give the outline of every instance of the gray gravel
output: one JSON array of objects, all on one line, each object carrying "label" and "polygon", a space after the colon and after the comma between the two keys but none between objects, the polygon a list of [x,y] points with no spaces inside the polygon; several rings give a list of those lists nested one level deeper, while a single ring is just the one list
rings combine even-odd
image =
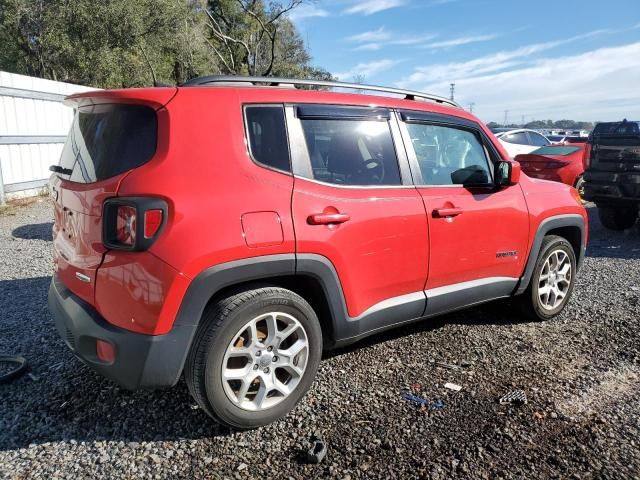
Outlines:
[{"label": "gray gravel", "polygon": [[[215,425],[194,405],[183,382],[170,391],[127,393],[78,362],[58,338],[46,307],[46,294],[51,272],[50,206],[43,201],[0,213],[0,353],[19,353],[28,358],[33,375],[0,387],[0,478],[377,478],[510,478],[631,478],[640,476],[640,401],[640,229],[619,233],[604,232],[592,210],[589,252],[570,306],[560,318],[548,323],[524,323],[504,301],[386,333],[324,358],[313,389],[290,415],[280,422],[251,432],[231,433]],[[304,465],[301,461],[306,439],[317,430],[327,439],[330,449],[322,465]],[[411,391],[424,399],[445,401],[444,409],[418,410],[399,395]],[[496,399],[515,388],[525,391],[529,402],[521,407],[499,405]],[[460,384],[463,389],[458,393],[443,388],[445,382]],[[439,366],[435,361],[455,365],[459,368]]]}]

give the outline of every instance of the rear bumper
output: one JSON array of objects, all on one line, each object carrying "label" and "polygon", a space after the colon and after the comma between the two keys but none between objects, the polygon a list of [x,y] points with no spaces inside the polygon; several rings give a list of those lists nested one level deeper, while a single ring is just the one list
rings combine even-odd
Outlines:
[{"label": "rear bumper", "polygon": [[[176,384],[180,376],[196,327],[192,325],[176,325],[168,334],[155,336],[136,333],[113,326],[104,320],[94,308],[72,293],[65,287],[55,274],[50,285],[48,297],[49,310],[53,315],[58,332],[70,349],[85,363],[99,373],[125,388],[129,389],[170,387]],[[97,339],[110,342],[115,347],[115,360],[109,364],[97,358],[96,343]]]}]

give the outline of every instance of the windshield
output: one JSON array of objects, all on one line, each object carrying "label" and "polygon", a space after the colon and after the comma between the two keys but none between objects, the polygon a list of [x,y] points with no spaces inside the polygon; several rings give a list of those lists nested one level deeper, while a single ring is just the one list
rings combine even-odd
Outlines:
[{"label": "windshield", "polygon": [[157,140],[157,119],[155,111],[151,107],[139,105],[111,104],[80,108],[76,114],[60,159],[60,166],[65,169],[69,180],[80,183],[91,183],[103,180],[140,166],[150,160],[155,153]]},{"label": "windshield", "polygon": [[530,153],[537,155],[545,155],[566,156],[574,153],[581,150],[581,147],[559,146],[544,146]]}]

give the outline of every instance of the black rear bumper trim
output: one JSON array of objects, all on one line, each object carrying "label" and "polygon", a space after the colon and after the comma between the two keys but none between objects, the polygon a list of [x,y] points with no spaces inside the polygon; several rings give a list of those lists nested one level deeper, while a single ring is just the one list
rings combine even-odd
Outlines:
[{"label": "black rear bumper trim", "polygon": [[[136,333],[113,326],[104,320],[94,308],[69,291],[54,274],[50,287],[48,298],[49,309],[53,316],[60,335],[70,349],[84,362],[100,374],[129,390],[170,387],[176,384],[180,376],[193,334],[196,327],[188,325],[176,325],[168,334],[155,336]],[[108,341],[115,347],[116,357],[113,363],[104,363],[96,355],[96,339]]]}]

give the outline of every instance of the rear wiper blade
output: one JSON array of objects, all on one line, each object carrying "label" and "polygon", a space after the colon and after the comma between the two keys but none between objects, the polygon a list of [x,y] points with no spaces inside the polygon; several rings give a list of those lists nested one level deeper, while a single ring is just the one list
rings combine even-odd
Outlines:
[{"label": "rear wiper blade", "polygon": [[49,168],[50,171],[66,175],[70,175],[72,174],[72,170],[58,165],[51,165]]}]

